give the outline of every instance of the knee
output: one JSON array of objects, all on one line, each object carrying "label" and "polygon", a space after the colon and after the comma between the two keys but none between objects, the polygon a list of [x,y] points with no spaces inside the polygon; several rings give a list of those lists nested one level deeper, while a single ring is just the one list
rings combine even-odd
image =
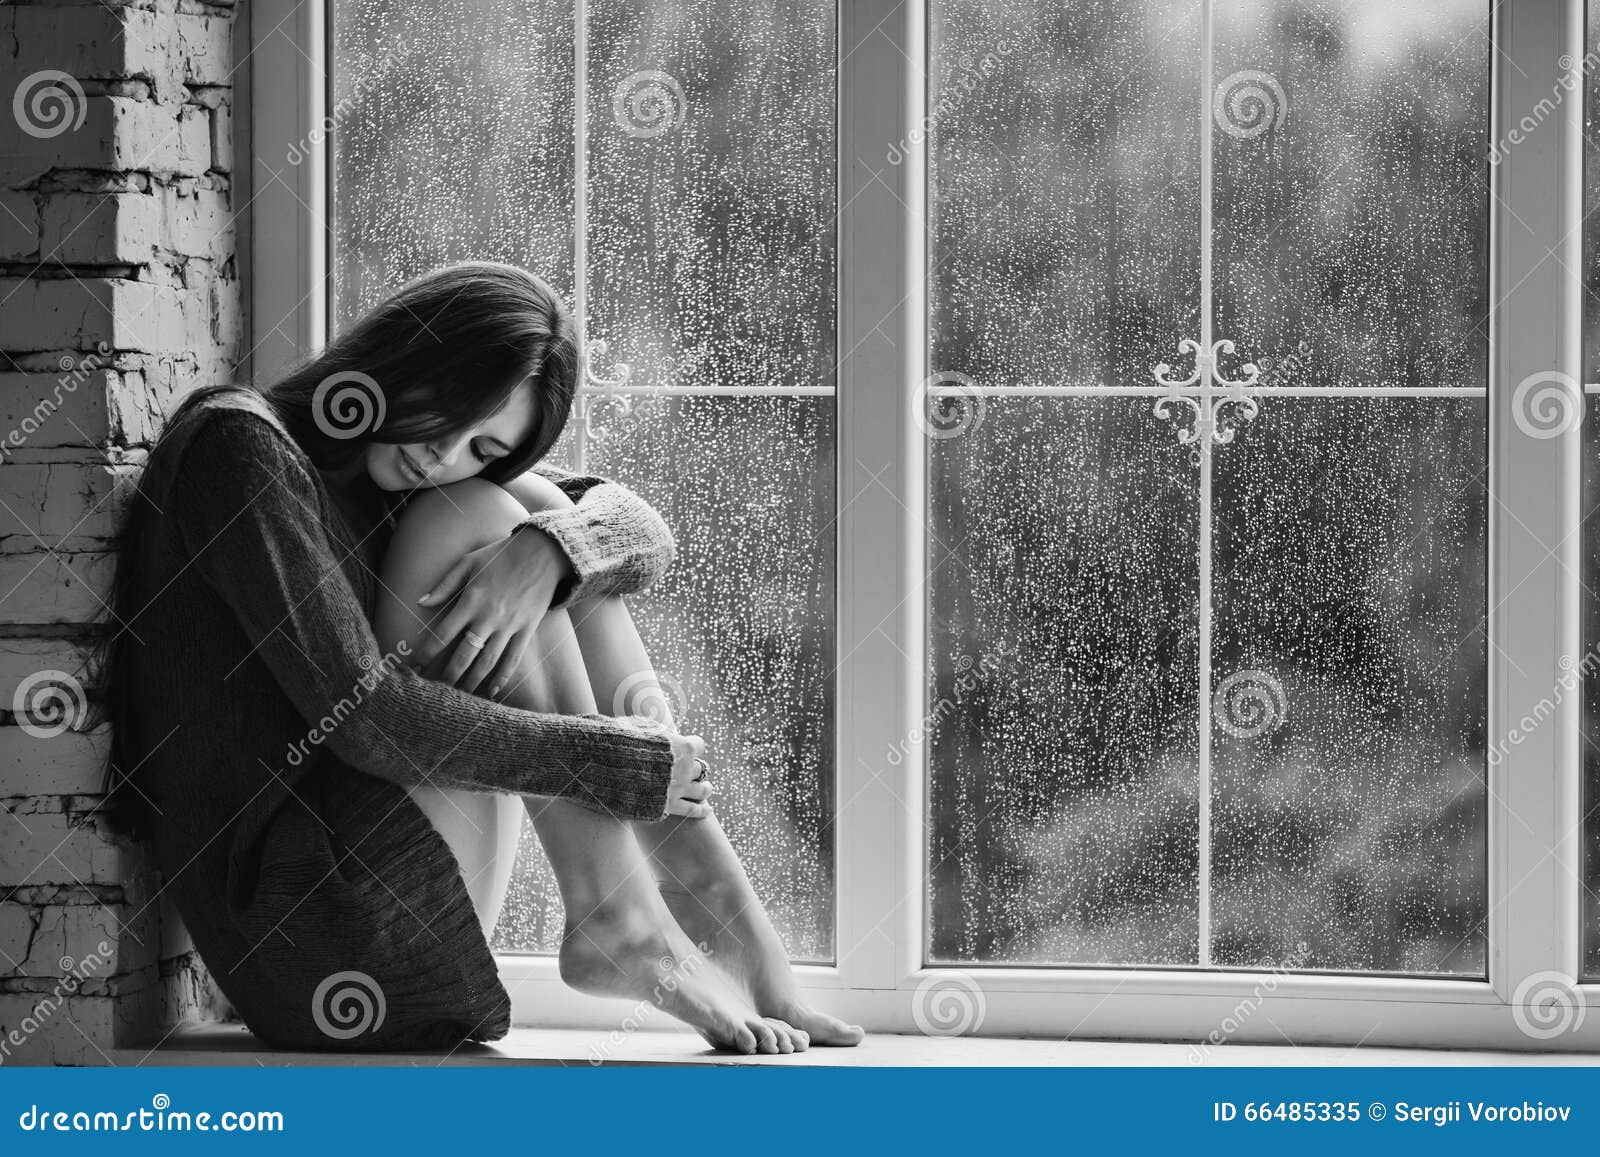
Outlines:
[{"label": "knee", "polygon": [[574,505],[573,500],[554,482],[545,476],[529,471],[502,484],[505,491],[516,499],[527,513],[535,513],[559,509]]},{"label": "knee", "polygon": [[527,510],[518,500],[500,486],[480,478],[469,478],[446,485],[423,490],[408,501],[397,524],[396,541],[427,541],[459,548],[469,540],[479,546],[503,535],[527,516]]}]

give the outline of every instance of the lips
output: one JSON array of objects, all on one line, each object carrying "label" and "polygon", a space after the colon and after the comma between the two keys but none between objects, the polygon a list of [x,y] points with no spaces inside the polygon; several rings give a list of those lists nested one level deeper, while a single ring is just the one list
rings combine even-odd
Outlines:
[{"label": "lips", "polygon": [[425,470],[403,449],[397,449],[397,455],[400,461],[402,475],[409,481],[415,484],[425,481],[427,475]]}]

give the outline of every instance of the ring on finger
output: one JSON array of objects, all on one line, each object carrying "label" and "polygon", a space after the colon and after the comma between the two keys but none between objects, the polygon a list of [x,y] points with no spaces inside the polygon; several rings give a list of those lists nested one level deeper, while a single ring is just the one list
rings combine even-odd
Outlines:
[{"label": "ring on finger", "polygon": [[487,643],[487,638],[470,629],[463,629],[463,638],[467,644],[477,650],[483,649]]},{"label": "ring on finger", "polygon": [[696,757],[695,761],[700,769],[699,773],[692,782],[701,782],[707,780],[709,775],[709,766],[703,758]]}]

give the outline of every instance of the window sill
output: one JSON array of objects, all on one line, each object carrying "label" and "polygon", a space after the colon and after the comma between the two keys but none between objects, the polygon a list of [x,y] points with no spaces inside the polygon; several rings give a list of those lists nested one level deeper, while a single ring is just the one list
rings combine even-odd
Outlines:
[{"label": "window sill", "polygon": [[[152,1050],[118,1049],[110,1057],[117,1066],[485,1066],[490,1065],[587,1066],[603,1051],[606,1063],[634,1065],[800,1065],[842,1067],[928,1066],[1015,1067],[1192,1066],[1193,1047],[1188,1044],[1110,1041],[1060,1041],[874,1034],[857,1049],[815,1049],[801,1055],[744,1057],[712,1052],[692,1033],[642,1030],[615,1044],[608,1033],[594,1030],[517,1028],[495,1044],[465,1046],[452,1051],[405,1053],[289,1052],[265,1048],[240,1025],[207,1025],[181,1028]],[[1198,1063],[1210,1066],[1461,1066],[1600,1065],[1600,1056],[1566,1053],[1232,1044],[1213,1049]]]}]

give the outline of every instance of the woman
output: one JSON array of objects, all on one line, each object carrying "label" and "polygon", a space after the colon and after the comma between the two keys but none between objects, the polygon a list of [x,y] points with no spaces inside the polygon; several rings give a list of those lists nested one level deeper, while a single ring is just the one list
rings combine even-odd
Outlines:
[{"label": "woman", "polygon": [[[860,1030],[800,1003],[783,948],[710,808],[702,740],[676,733],[622,596],[655,580],[674,549],[664,523],[633,493],[601,479],[528,472],[560,436],[573,400],[578,364],[572,321],[541,279],[506,265],[475,263],[444,268],[408,284],[344,332],[318,356],[263,393],[223,386],[185,400],[152,450],[129,511],[118,566],[106,676],[114,736],[108,790],[114,815],[152,838],[165,883],[215,980],[257,1036],[282,1047],[418,1048],[500,1038],[508,1029],[509,1003],[486,943],[503,899],[522,808],[531,816],[557,876],[566,915],[560,973],[580,991],[652,1001],[721,1048],[770,1054],[859,1041]],[[624,701],[643,690],[655,717],[633,715]]]}]

